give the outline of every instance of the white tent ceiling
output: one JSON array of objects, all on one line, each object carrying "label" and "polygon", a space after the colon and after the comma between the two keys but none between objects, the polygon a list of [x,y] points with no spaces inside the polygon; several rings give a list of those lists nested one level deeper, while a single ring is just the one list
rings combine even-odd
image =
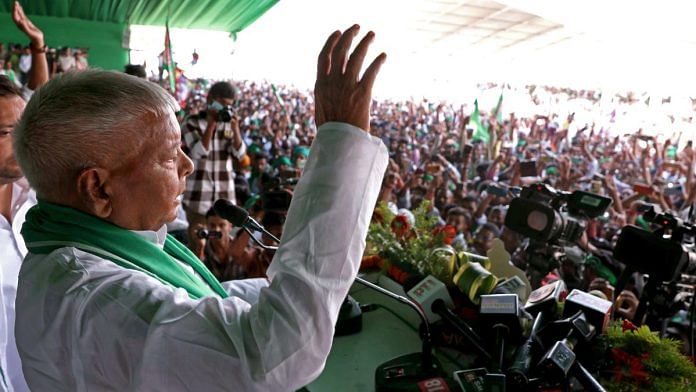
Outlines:
[{"label": "white tent ceiling", "polygon": [[355,22],[378,33],[374,52],[385,51],[389,56],[377,91],[413,95],[438,93],[447,97],[465,91],[479,82],[537,83],[590,88],[646,90],[664,94],[687,94],[694,89],[693,70],[696,65],[696,25],[689,20],[696,10],[696,3],[673,0],[654,2],[643,1],[555,0],[328,0],[285,0],[240,35],[236,54],[238,65],[236,74],[242,77],[263,77],[310,86],[313,79],[314,61],[326,35],[334,29],[346,27]]}]

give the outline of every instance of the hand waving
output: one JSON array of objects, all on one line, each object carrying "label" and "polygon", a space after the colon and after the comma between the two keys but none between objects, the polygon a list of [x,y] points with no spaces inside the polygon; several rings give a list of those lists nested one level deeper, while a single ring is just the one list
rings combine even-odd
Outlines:
[{"label": "hand waving", "polygon": [[374,38],[374,32],[368,32],[356,47],[348,59],[347,57],[351,44],[359,29],[359,25],[354,25],[342,34],[338,31],[334,32],[327,40],[318,58],[318,69],[315,90],[316,111],[315,118],[317,127],[326,122],[335,121],[348,123],[369,132],[369,120],[372,88],[379,69],[386,59],[386,54],[382,53],[370,64],[360,79],[359,74],[369,46]]},{"label": "hand waving", "polygon": [[22,7],[17,0],[13,3],[12,17],[14,22],[20,30],[28,36],[35,47],[38,45],[37,49],[44,45],[44,35],[42,31],[35,26],[27,16],[26,16]]}]

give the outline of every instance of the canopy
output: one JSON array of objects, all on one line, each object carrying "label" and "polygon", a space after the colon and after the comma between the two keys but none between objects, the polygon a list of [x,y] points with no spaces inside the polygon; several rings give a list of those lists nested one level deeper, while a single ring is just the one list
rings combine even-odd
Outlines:
[{"label": "canopy", "polygon": [[[278,2],[278,0],[109,0],[74,1],[64,0],[26,0],[21,2],[27,14],[63,18],[75,18],[85,20],[121,24],[164,25],[169,14],[170,27],[193,28],[239,32],[245,28]],[[4,0],[0,5],[0,12],[11,13],[12,0]]]},{"label": "canopy", "polygon": [[[54,47],[66,46],[71,47],[88,48],[90,65],[106,69],[123,70],[123,66],[128,62],[127,39],[126,33],[128,25],[164,25],[169,15],[170,27],[217,30],[235,33],[243,30],[276,4],[278,0],[91,0],[25,0],[21,2],[27,14],[44,33],[47,45]],[[6,43],[11,42],[28,44],[27,38],[17,29],[11,21],[12,0],[0,0],[0,42]]]}]

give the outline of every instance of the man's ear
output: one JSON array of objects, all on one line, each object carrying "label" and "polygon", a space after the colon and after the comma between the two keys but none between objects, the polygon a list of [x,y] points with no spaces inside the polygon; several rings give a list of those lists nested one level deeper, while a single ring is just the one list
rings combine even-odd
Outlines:
[{"label": "man's ear", "polygon": [[78,197],[82,205],[90,212],[94,215],[103,219],[107,218],[111,215],[113,208],[109,183],[110,178],[109,173],[106,169],[100,168],[89,168],[84,170],[78,175],[77,184]]}]

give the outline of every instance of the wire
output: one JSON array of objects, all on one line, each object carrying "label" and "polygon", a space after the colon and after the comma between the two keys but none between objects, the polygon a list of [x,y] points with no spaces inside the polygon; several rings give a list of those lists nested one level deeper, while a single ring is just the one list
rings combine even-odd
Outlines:
[{"label": "wire", "polygon": [[696,290],[692,295],[689,315],[690,321],[689,320],[690,333],[690,337],[691,355],[692,361],[696,362],[696,357],[694,356],[695,352],[695,342],[694,342],[696,335],[694,328],[694,319],[696,315]]}]

